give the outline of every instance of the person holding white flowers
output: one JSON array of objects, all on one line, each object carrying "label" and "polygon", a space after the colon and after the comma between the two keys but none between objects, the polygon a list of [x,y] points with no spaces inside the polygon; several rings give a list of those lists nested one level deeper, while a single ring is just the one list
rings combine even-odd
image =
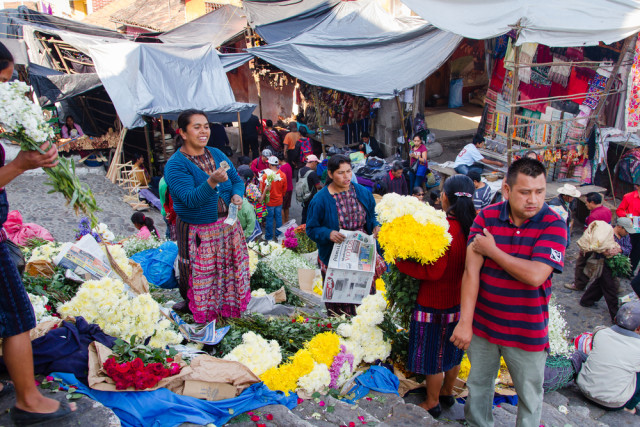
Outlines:
[{"label": "person holding white flowers", "polygon": [[259,201],[265,203],[267,211],[265,223],[265,240],[269,241],[274,238],[274,218],[275,220],[275,237],[277,238],[282,233],[277,229],[282,227],[282,211],[284,196],[287,190],[287,178],[285,174],[279,170],[279,159],[275,156],[271,156],[268,160],[269,168],[264,170],[260,178],[260,186],[261,196]]},{"label": "person holding white flowers", "polygon": [[239,317],[245,310],[250,299],[249,276],[249,255],[240,221],[227,221],[232,203],[239,209],[243,202],[244,184],[230,160],[218,149],[206,146],[210,136],[209,121],[204,112],[196,110],[185,110],[178,118],[180,148],[169,160],[165,168],[165,177],[177,216],[176,224],[180,278],[180,292],[185,301],[173,309],[184,311],[191,310],[196,323],[206,323],[221,317]]},{"label": "person holding white flowers", "polygon": [[[5,187],[14,179],[26,171],[43,167],[54,167],[58,162],[57,147],[47,142],[39,147],[46,152],[30,151],[20,151],[14,160],[5,165],[5,152],[0,144],[0,337],[2,341],[3,359],[13,383],[1,383],[0,398],[10,395],[15,390],[16,403],[10,412],[12,420],[16,425],[27,425],[60,419],[69,415],[75,410],[75,404],[69,404],[44,397],[35,384],[33,357],[29,331],[37,325],[33,308],[23,284],[19,272],[10,255],[10,250],[7,245],[7,237],[2,227],[7,218],[9,207]],[[13,57],[4,45],[0,42],[0,84],[6,84],[12,77],[14,66]]]},{"label": "person holding white flowers", "polygon": [[[319,265],[324,278],[334,244],[344,242],[345,236],[339,230],[362,231],[377,238],[380,227],[375,211],[375,201],[372,194],[364,187],[351,181],[352,175],[351,162],[349,158],[343,155],[333,155],[329,160],[327,166],[328,180],[327,185],[314,196],[309,205],[307,217],[306,231],[309,238],[317,244]],[[325,303],[327,310],[337,314],[356,315],[356,304],[344,303]],[[371,287],[371,294],[375,294],[375,279],[381,276],[386,270],[386,264],[380,255],[377,254],[374,281]]]}]

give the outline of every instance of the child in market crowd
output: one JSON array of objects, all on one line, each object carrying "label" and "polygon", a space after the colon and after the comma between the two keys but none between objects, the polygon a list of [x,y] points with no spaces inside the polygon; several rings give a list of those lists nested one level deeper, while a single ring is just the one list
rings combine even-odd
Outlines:
[{"label": "child in market crowd", "polygon": [[592,349],[578,376],[576,383],[583,394],[589,399],[598,404],[611,409],[622,409],[636,415],[636,407],[640,402],[640,302],[634,301],[623,305],[618,311],[615,320],[615,325],[595,332],[592,339]]},{"label": "child in market crowd", "polygon": [[153,236],[154,237],[159,239],[160,236],[155,226],[152,218],[147,217],[141,212],[136,212],[131,216],[131,220],[133,224],[139,231],[136,235],[136,237],[146,240]]}]

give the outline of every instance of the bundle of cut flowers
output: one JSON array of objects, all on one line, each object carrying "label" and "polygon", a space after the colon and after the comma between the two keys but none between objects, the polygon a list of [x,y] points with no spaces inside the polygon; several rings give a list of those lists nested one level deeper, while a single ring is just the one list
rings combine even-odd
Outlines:
[{"label": "bundle of cut flowers", "polygon": [[130,343],[120,339],[116,340],[112,350],[114,354],[103,363],[103,368],[106,374],[115,381],[116,390],[125,390],[130,387],[140,390],[148,389],[153,387],[164,378],[178,374],[181,370],[181,365],[173,360],[178,351],[172,348],[168,350],[153,348],[140,344],[136,344],[136,337],[133,336]]},{"label": "bundle of cut flowers", "polygon": [[122,246],[125,252],[127,257],[131,257],[137,253],[150,249],[154,249],[158,247],[162,244],[167,240],[151,238],[153,239],[143,239],[133,236],[128,238],[122,242]]},{"label": "bundle of cut flowers", "polygon": [[285,234],[285,238],[283,242],[284,246],[289,249],[294,249],[298,247],[298,240],[296,237],[295,230],[294,232],[294,227],[291,227],[286,230]]},{"label": "bundle of cut flowers", "polygon": [[294,235],[298,242],[297,246],[294,250],[298,253],[302,254],[311,253],[317,250],[317,246],[315,242],[309,238],[306,232],[306,224],[302,224],[304,225],[299,226],[294,229]]},{"label": "bundle of cut flowers", "polygon": [[[37,151],[44,153],[45,151],[40,148],[46,142],[52,143],[53,131],[51,127],[45,120],[40,106],[31,101],[24,95],[32,89],[23,82],[16,81],[7,83],[0,83],[0,120],[5,130],[0,136],[19,144],[23,151]],[[44,183],[53,187],[49,192],[59,192],[63,194],[67,201],[74,209],[77,215],[80,210],[89,217],[93,225],[97,224],[97,219],[94,213],[99,210],[92,192],[89,187],[80,183],[75,171],[75,163],[60,156],[58,166],[44,169],[51,181]]]},{"label": "bundle of cut flowers", "polygon": [[266,205],[269,203],[270,197],[270,187],[273,182],[277,182],[282,180],[281,176],[277,173],[270,169],[265,169],[261,172],[267,177],[264,178],[265,186],[265,195],[264,199],[262,203]]},{"label": "bundle of cut flowers", "polygon": [[389,193],[383,197],[376,207],[376,214],[381,226],[378,236],[378,240],[385,253],[385,260],[389,263],[394,263],[396,259],[411,260],[424,264],[432,264],[444,255],[450,244],[452,238],[448,231],[449,227],[445,212],[439,211],[411,196],[401,196],[395,193]]}]

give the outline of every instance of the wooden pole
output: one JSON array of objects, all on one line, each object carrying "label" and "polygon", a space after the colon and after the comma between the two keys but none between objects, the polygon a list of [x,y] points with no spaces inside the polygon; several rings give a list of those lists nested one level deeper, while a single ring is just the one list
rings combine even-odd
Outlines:
[{"label": "wooden pole", "polygon": [[147,150],[149,158],[149,173],[152,178],[153,176],[153,162],[150,140],[148,127],[150,126],[146,123],[145,122],[144,130],[145,140],[147,148]]},{"label": "wooden pole", "polygon": [[239,142],[241,146],[241,152],[243,153],[243,157],[247,155],[244,150],[243,137],[242,131],[241,124],[240,112],[238,110],[237,115],[238,124],[239,134]]},{"label": "wooden pole", "polygon": [[608,79],[603,92],[604,94],[600,96],[598,103],[585,129],[584,139],[589,138],[591,132],[596,123],[600,113],[605,104],[608,97],[608,94],[616,78],[622,62],[627,53],[632,42],[637,39],[637,34],[635,34],[625,39],[625,40],[617,61],[614,66]]},{"label": "wooden pole", "polygon": [[401,127],[403,135],[405,148],[403,157],[404,157],[406,161],[409,157],[409,143],[407,133],[404,124],[404,114],[399,97],[398,93],[396,93],[395,98],[400,117],[401,123]]},{"label": "wooden pole", "polygon": [[[511,107],[510,108],[510,113],[507,128],[507,166],[511,165],[513,156],[512,149],[513,140],[515,129],[514,125],[515,123],[515,115],[517,107],[516,104],[518,96],[518,88],[519,84],[518,67],[521,49],[521,46],[516,46],[515,49],[512,85],[510,100]],[[519,29],[514,42],[517,41],[517,37],[519,34]]]},{"label": "wooden pole", "polygon": [[121,162],[122,153],[124,142],[125,137],[127,132],[127,128],[122,128],[116,149],[110,165],[109,169],[107,173],[107,178],[111,180],[112,183],[115,183]]}]

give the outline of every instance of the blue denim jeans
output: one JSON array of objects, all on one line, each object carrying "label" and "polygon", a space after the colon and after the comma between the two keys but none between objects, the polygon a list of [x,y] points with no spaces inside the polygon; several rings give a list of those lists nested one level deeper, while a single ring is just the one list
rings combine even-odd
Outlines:
[{"label": "blue denim jeans", "polygon": [[474,163],[474,164],[470,166],[464,165],[460,165],[454,168],[456,172],[460,174],[467,175],[470,171],[474,171],[480,173],[478,174],[482,174],[485,168],[477,163]]},{"label": "blue denim jeans", "polygon": [[[265,223],[266,230],[265,231],[265,240],[272,240],[274,237],[274,216],[275,218],[275,227],[276,229],[282,226],[282,205],[277,206],[266,206],[267,212]],[[276,237],[283,233],[276,230]]]}]

